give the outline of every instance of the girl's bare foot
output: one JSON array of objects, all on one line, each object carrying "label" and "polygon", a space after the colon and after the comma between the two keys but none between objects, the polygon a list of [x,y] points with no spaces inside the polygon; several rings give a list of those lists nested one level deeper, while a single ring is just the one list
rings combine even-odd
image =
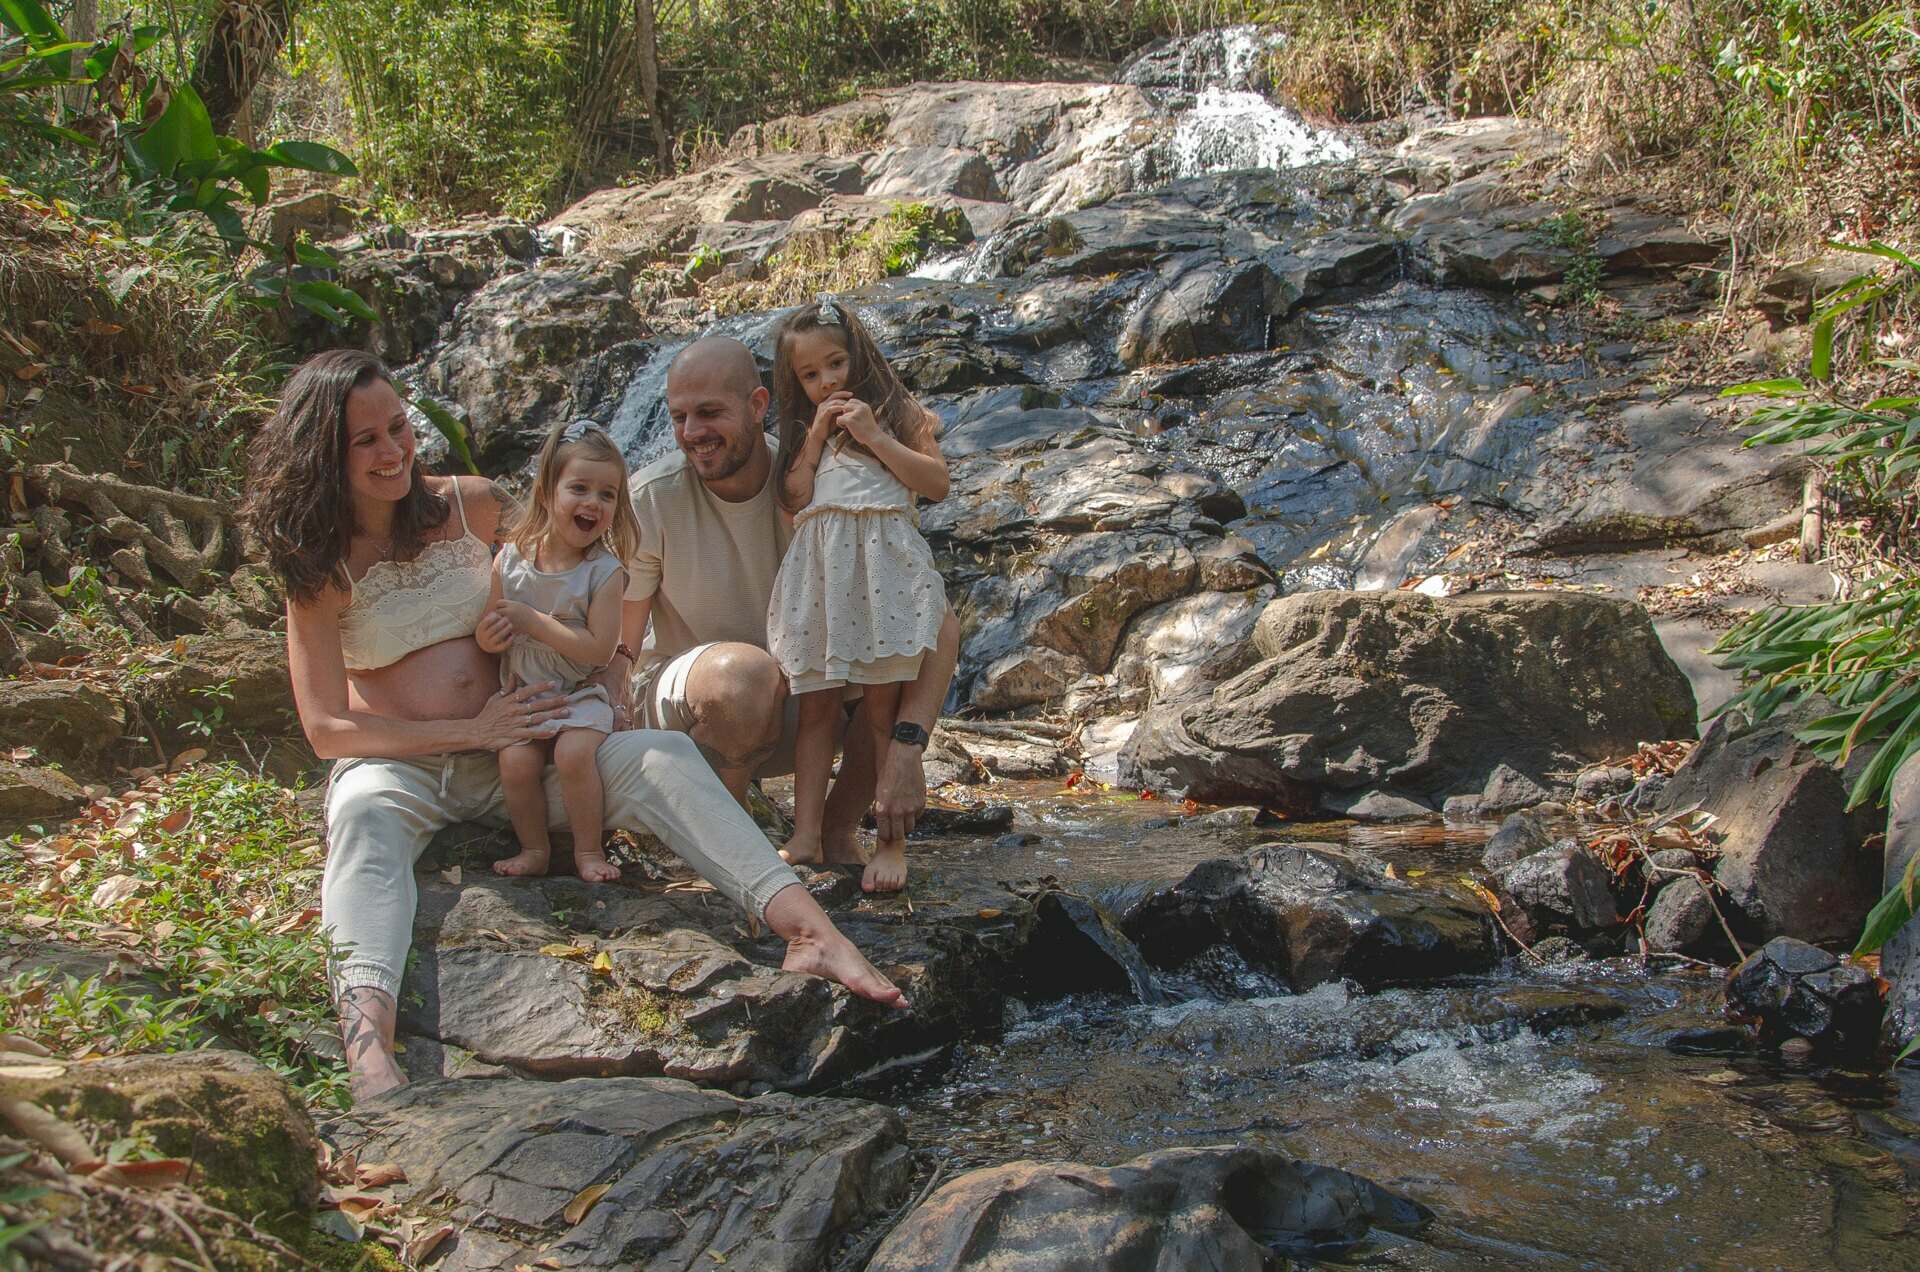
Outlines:
[{"label": "girl's bare foot", "polygon": [[900,891],[904,886],[907,874],[903,842],[896,841],[878,845],[872,858],[867,864],[862,879],[862,890],[871,893]]},{"label": "girl's bare foot", "polygon": [[579,878],[588,883],[606,883],[620,878],[620,870],[608,860],[601,849],[586,850],[576,846],[574,853],[575,870]]},{"label": "girl's bare foot", "polygon": [[393,1048],[397,1010],[393,997],[371,987],[361,986],[344,991],[338,1002],[344,1053],[349,1072],[350,1094],[355,1103],[370,1099],[406,1084],[409,1079],[397,1063]]},{"label": "girl's bare foot", "polygon": [[790,864],[814,864],[822,862],[822,845],[818,832],[796,830],[785,845],[778,851],[781,858]]},{"label": "girl's bare foot", "polygon": [[550,849],[524,849],[513,857],[497,861],[493,865],[494,872],[499,875],[513,877],[533,877],[545,875],[549,870]]}]

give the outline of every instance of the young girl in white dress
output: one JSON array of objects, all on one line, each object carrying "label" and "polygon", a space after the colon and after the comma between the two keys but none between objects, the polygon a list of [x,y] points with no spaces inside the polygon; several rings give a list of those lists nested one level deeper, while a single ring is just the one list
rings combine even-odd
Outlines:
[{"label": "young girl in white dress", "polygon": [[[903,685],[918,678],[923,655],[935,648],[946,606],[945,589],[913,514],[916,495],[937,502],[948,494],[949,475],[937,442],[938,419],[914,401],[850,309],[824,298],[785,316],[775,333],[774,385],[779,404],[780,446],[776,469],[781,506],[794,521],[794,537],[773,588],[767,619],[769,647],[800,700],[796,749],[794,832],[782,854],[790,862],[816,862],[837,732],[849,686],[861,686],[874,739],[876,771],[885,765]],[[866,891],[895,891],[905,883],[904,841],[880,840],[862,879]]]},{"label": "young girl in white dress", "polygon": [[607,882],[619,874],[603,853],[604,795],[597,767],[597,749],[613,729],[613,711],[605,687],[590,680],[611,660],[619,639],[626,572],[623,563],[634,555],[641,534],[629,499],[625,459],[606,433],[589,420],[553,430],[540,450],[532,498],[495,560],[490,601],[475,636],[483,650],[501,654],[501,682],[509,688],[550,682],[555,688],[540,700],[563,696],[570,710],[550,739],[513,744],[498,753],[505,805],[523,851],[493,867],[502,875],[539,875],[547,872],[551,848],[542,780],[550,756],[559,776],[572,832],[576,872],[586,882]]}]

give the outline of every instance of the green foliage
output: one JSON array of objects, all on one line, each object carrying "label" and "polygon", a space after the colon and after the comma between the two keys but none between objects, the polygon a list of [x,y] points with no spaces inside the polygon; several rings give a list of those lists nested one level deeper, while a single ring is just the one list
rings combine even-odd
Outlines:
[{"label": "green foliage", "polygon": [[1572,305],[1590,305],[1599,297],[1599,287],[1605,276],[1605,263],[1596,249],[1597,237],[1585,214],[1576,209],[1570,209],[1543,222],[1535,228],[1534,235],[1550,246],[1566,251],[1571,257],[1562,277],[1560,295],[1561,302]]},{"label": "green foliage", "polygon": [[438,212],[501,211],[522,216],[539,212],[570,162],[575,147],[568,123],[569,83],[586,72],[572,60],[572,36],[560,6],[547,0],[325,0],[311,11],[308,29],[343,70],[355,129],[377,202]]},{"label": "green foliage", "polygon": [[229,766],[206,766],[149,781],[118,801],[104,801],[61,833],[0,845],[0,895],[7,898],[16,924],[45,935],[119,945],[139,975],[77,978],[47,968],[16,976],[0,998],[0,1031],[22,1034],[61,1054],[76,1055],[188,1050],[221,1038],[269,1062],[300,1086],[309,1102],[330,1107],[344,1104],[344,1076],[335,1061],[312,1045],[332,1029],[327,992],[328,945],[314,928],[321,855],[316,826],[293,792]]}]

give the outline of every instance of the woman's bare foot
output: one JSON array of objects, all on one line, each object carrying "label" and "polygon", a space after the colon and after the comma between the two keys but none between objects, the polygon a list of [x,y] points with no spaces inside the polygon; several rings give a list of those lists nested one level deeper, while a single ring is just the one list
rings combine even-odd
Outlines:
[{"label": "woman's bare foot", "polygon": [[546,875],[549,869],[551,848],[533,849],[524,849],[513,857],[494,862],[493,869],[496,874],[511,877],[533,877]]},{"label": "woman's bare foot", "polygon": [[874,856],[867,864],[862,879],[862,889],[870,893],[899,891],[904,887],[907,872],[903,842],[895,841],[877,846]]},{"label": "woman's bare foot", "polygon": [[816,864],[822,862],[822,843],[818,832],[796,830],[779,852],[780,857],[790,864]]},{"label": "woman's bare foot", "polygon": [[338,1003],[344,1054],[349,1071],[350,1094],[355,1103],[373,1098],[406,1084],[409,1078],[398,1065],[393,1047],[397,1011],[393,997],[371,987],[356,987],[343,992]]},{"label": "woman's bare foot", "polygon": [[768,927],[788,941],[789,948],[782,969],[840,982],[856,995],[902,1011],[910,1006],[904,993],[876,969],[835,926],[804,886],[795,883],[781,890],[765,907],[764,916]]},{"label": "woman's bare foot", "polygon": [[573,854],[576,872],[579,878],[585,882],[597,884],[611,882],[620,878],[620,870],[608,860],[601,849],[584,849],[576,844]]}]

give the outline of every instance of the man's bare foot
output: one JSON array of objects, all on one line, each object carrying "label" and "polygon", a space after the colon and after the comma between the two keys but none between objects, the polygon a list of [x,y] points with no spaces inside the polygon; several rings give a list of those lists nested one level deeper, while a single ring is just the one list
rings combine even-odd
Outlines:
[{"label": "man's bare foot", "polygon": [[862,877],[862,889],[870,893],[899,891],[905,886],[907,870],[904,855],[904,844],[899,841],[879,845],[873,857],[868,863]]},{"label": "man's bare foot", "polygon": [[352,1100],[356,1105],[406,1085],[409,1079],[392,1056],[382,1055],[376,1060],[369,1056],[367,1067],[354,1067],[349,1073],[349,1087]]},{"label": "man's bare foot", "polygon": [[781,858],[790,864],[817,864],[823,860],[821,839],[818,832],[796,831],[779,851]]},{"label": "man's bare foot", "polygon": [[582,881],[594,884],[612,882],[620,877],[619,868],[611,863],[600,849],[584,850],[576,846],[574,853],[574,862],[577,875]]},{"label": "man's bare foot", "polygon": [[857,833],[851,829],[837,833],[829,832],[822,835],[821,840],[822,858],[827,865],[863,865],[866,860]]},{"label": "man's bare foot", "polygon": [[840,983],[857,996],[900,1010],[908,1009],[910,1005],[902,991],[876,969],[845,936],[829,926],[824,935],[804,934],[789,940],[789,949],[783,964],[783,970],[813,975]]},{"label": "man's bare foot", "polygon": [[350,1094],[356,1103],[383,1094],[407,1083],[407,1076],[397,1063],[392,1046],[397,1012],[393,997],[369,986],[358,986],[345,991],[338,1000],[344,1056],[349,1072]]},{"label": "man's bare foot", "polygon": [[513,857],[494,862],[493,869],[497,875],[512,877],[544,876],[549,870],[550,849],[524,849]]}]

